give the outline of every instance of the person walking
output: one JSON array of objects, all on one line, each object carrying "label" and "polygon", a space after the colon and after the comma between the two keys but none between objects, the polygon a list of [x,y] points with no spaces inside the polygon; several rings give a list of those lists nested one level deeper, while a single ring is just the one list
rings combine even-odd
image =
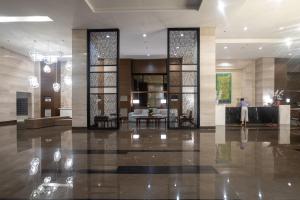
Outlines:
[{"label": "person walking", "polygon": [[240,100],[241,114],[241,126],[246,126],[246,124],[248,121],[248,103],[243,99],[245,98],[241,98]]}]

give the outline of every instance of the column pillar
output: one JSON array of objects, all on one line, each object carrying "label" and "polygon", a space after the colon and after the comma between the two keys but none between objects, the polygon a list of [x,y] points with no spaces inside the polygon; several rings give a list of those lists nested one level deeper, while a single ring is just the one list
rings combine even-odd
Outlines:
[{"label": "column pillar", "polygon": [[200,127],[206,127],[215,126],[215,117],[216,95],[216,56],[215,27],[205,27],[200,29]]},{"label": "column pillar", "polygon": [[87,30],[83,29],[73,29],[72,32],[72,127],[87,127],[87,79],[86,81],[87,75],[87,57],[86,59],[87,53]]},{"label": "column pillar", "polygon": [[256,78],[255,82],[256,100],[256,106],[262,106],[267,104],[273,96],[274,94],[274,90],[275,70],[275,59],[273,58],[260,58],[256,60],[255,67],[255,72]]}]

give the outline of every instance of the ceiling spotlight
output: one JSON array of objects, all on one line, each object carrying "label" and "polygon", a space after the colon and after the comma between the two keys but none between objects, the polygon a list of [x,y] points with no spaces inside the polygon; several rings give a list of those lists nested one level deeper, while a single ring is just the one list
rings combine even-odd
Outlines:
[{"label": "ceiling spotlight", "polygon": [[179,35],[182,37],[185,35],[182,33]]},{"label": "ceiling spotlight", "polygon": [[260,50],[261,50],[264,48],[262,47],[257,48]]},{"label": "ceiling spotlight", "polygon": [[179,46],[177,46],[176,49],[179,49]]},{"label": "ceiling spotlight", "polygon": [[245,31],[249,30],[248,29],[248,27],[246,26],[242,29]]},{"label": "ceiling spotlight", "polygon": [[110,36],[108,35],[106,35],[106,38],[110,38]]},{"label": "ceiling spotlight", "polygon": [[225,51],[227,49],[229,48],[226,46],[224,46]]},{"label": "ceiling spotlight", "polygon": [[144,33],[142,36],[145,38],[147,37],[147,34]]}]

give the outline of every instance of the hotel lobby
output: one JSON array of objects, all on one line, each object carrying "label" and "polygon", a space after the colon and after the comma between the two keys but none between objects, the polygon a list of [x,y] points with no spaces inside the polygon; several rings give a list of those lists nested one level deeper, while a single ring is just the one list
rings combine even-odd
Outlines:
[{"label": "hotel lobby", "polygon": [[66,200],[93,200],[126,199],[135,200],[150,199],[165,200],[169,199],[184,200],[196,199],[207,200],[300,199],[300,29],[299,0],[88,0],[9,0],[0,0],[0,150],[1,165],[0,170],[0,200],[23,200],[43,199]]}]

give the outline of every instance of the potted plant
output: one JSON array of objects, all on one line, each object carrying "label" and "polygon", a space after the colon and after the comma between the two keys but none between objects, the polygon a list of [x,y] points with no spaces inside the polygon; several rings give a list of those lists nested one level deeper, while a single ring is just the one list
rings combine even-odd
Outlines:
[{"label": "potted plant", "polygon": [[154,113],[153,108],[151,108],[149,104],[147,105],[148,109],[148,114],[149,116],[153,116],[153,111]]}]

